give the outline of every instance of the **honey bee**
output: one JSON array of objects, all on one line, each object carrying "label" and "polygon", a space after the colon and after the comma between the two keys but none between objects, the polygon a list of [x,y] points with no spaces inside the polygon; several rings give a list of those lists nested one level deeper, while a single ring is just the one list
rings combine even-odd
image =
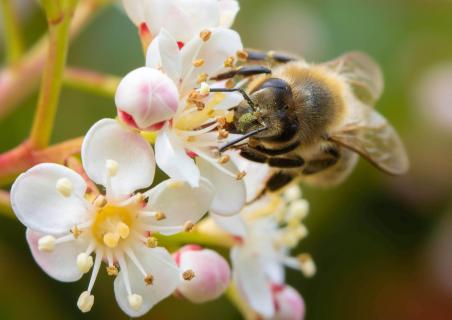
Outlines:
[{"label": "honey bee", "polygon": [[348,177],[355,166],[359,155],[381,170],[392,175],[398,175],[406,173],[409,167],[409,161],[404,147],[396,131],[373,107],[383,92],[383,77],[379,66],[365,54],[357,52],[348,53],[335,60],[320,64],[309,64],[305,60],[272,53],[268,54],[249,51],[247,55],[249,61],[271,60],[276,65],[270,69],[259,65],[249,64],[212,78],[219,80],[239,76],[251,76],[247,91],[239,88],[226,89],[218,88],[212,90],[217,92],[240,91],[245,98],[234,110],[234,119],[228,130],[243,136],[223,146],[221,151],[231,148],[240,149],[240,155],[248,160],[267,164],[274,169],[273,174],[267,181],[267,190],[274,191],[280,189],[296,178],[300,178],[308,184],[320,186],[335,186]]}]

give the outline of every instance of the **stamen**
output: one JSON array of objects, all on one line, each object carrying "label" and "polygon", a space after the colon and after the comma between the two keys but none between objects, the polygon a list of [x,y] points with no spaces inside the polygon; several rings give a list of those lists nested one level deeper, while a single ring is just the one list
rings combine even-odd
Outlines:
[{"label": "stamen", "polygon": [[213,165],[213,166],[227,175],[234,178],[237,178],[236,174],[232,173],[217,162],[217,159],[213,158],[197,148],[191,148],[191,151],[195,152],[199,156]]},{"label": "stamen", "polygon": [[131,308],[135,310],[139,310],[141,308],[143,300],[142,296],[141,296],[137,294],[132,294],[128,296],[128,301]]},{"label": "stamen", "polygon": [[115,160],[109,159],[107,161],[106,159],[106,164],[107,172],[110,177],[115,177],[119,169],[119,164]]},{"label": "stamen", "polygon": [[230,161],[230,156],[225,154],[221,156],[218,160],[218,161],[220,164],[224,164]]},{"label": "stamen", "polygon": [[106,246],[110,248],[114,248],[117,247],[118,244],[120,239],[120,234],[115,232],[107,232],[103,237],[103,241]]},{"label": "stamen", "polygon": [[128,270],[127,265],[122,254],[118,254],[117,257],[121,270],[122,280],[123,278],[125,289],[129,296],[132,295],[130,283],[128,275]]},{"label": "stamen", "polygon": [[49,235],[41,237],[38,241],[38,250],[41,251],[50,252],[54,250],[56,242],[56,238],[53,236]]},{"label": "stamen", "polygon": [[237,172],[236,179],[239,180],[243,179],[246,175],[247,173],[244,171],[240,171],[238,174]]},{"label": "stamen", "polygon": [[130,229],[128,225],[121,221],[122,222],[119,222],[117,226],[117,230],[119,234],[122,239],[126,239],[129,235],[130,233]]},{"label": "stamen", "polygon": [[195,274],[193,270],[189,269],[189,270],[184,271],[182,275],[182,276],[185,281],[189,281],[192,280],[195,276]]},{"label": "stamen", "polygon": [[195,225],[190,221],[186,221],[188,222],[185,222],[184,227],[184,231],[187,232],[191,232],[194,228]]},{"label": "stamen", "polygon": [[199,93],[204,96],[208,95],[210,92],[210,86],[205,82],[203,82],[203,84],[202,82],[199,90]]},{"label": "stamen", "polygon": [[146,246],[149,248],[156,248],[158,245],[158,239],[154,237],[148,237],[146,240]]},{"label": "stamen", "polygon": [[162,212],[156,212],[155,215],[155,219],[158,221],[164,220],[166,217],[166,215]]},{"label": "stamen", "polygon": [[212,34],[212,32],[211,31],[206,29],[206,30],[201,31],[200,34],[200,38],[205,42],[209,40]]},{"label": "stamen", "polygon": [[107,266],[106,269],[108,276],[112,276],[116,277],[118,275],[119,271],[117,267],[113,265],[114,266]]},{"label": "stamen", "polygon": [[224,139],[228,138],[229,134],[229,132],[228,131],[224,129],[220,129],[219,131],[218,129],[218,138],[220,139]]},{"label": "stamen", "polygon": [[306,254],[300,254],[298,257],[300,268],[303,273],[306,277],[311,277],[315,275],[316,271],[316,267],[311,255],[304,253]]},{"label": "stamen", "polygon": [[72,193],[73,189],[73,186],[70,180],[66,178],[61,178],[57,180],[56,184],[56,188],[59,193],[65,197],[69,197]]},{"label": "stamen", "polygon": [[201,58],[202,59],[197,59],[192,62],[193,66],[196,67],[200,67],[204,64],[205,60]]},{"label": "stamen", "polygon": [[301,191],[298,185],[293,185],[289,187],[284,191],[283,195],[286,200],[290,202],[293,201],[297,200],[301,198]]},{"label": "stamen", "polygon": [[94,286],[100,267],[102,260],[103,255],[102,252],[98,251],[97,250],[96,255],[94,265],[90,280],[88,287],[88,292],[91,292]]},{"label": "stamen", "polygon": [[89,272],[89,271],[93,265],[93,260],[92,256],[87,254],[88,253],[83,252],[78,255],[76,261],[77,267],[81,273],[85,273]]},{"label": "stamen", "polygon": [[248,53],[246,51],[240,50],[236,52],[236,55],[238,59],[242,61],[246,61],[248,58]]},{"label": "stamen", "polygon": [[106,198],[102,195],[97,196],[93,203],[95,207],[100,208],[104,207],[107,203],[107,202]]},{"label": "stamen", "polygon": [[225,83],[225,87],[229,89],[230,89],[234,88],[235,84],[234,80],[230,79],[228,79]]},{"label": "stamen", "polygon": [[80,310],[81,312],[86,313],[90,311],[94,303],[94,296],[89,293],[88,291],[84,291],[79,297],[77,302],[77,306]]},{"label": "stamen", "polygon": [[289,205],[288,212],[288,219],[295,219],[299,221],[303,219],[307,216],[309,209],[309,204],[306,200],[302,199],[299,199],[294,201]]},{"label": "stamen", "polygon": [[234,63],[234,57],[231,56],[227,58],[224,62],[224,67],[233,67]]},{"label": "stamen", "polygon": [[75,239],[77,239],[81,234],[82,232],[76,225],[72,227],[70,231]]},{"label": "stamen", "polygon": [[200,83],[207,81],[208,78],[208,74],[206,73],[202,73],[198,76],[197,83],[201,84]]},{"label": "stamen", "polygon": [[144,280],[147,286],[149,286],[153,284],[154,280],[154,276],[152,274],[148,274],[145,278]]}]

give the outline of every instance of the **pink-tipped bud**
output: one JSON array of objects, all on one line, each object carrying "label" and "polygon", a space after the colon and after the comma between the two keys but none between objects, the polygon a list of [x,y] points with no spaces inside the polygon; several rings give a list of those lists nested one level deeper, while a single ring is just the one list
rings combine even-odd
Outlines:
[{"label": "pink-tipped bud", "polygon": [[132,71],[122,79],[117,89],[115,97],[115,101],[120,119],[129,126],[143,130],[153,130],[153,126],[161,123],[172,118],[176,112],[178,105],[178,91],[176,86],[170,78],[160,71],[156,69],[147,67],[142,67]]},{"label": "pink-tipped bud", "polygon": [[202,303],[216,299],[222,295],[229,285],[230,277],[230,269],[228,264],[223,257],[213,250],[205,249],[195,245],[189,245],[182,248],[173,255],[181,271],[189,270],[193,271],[194,277],[189,280],[183,280],[178,289],[178,293],[193,303]]},{"label": "pink-tipped bud", "polygon": [[305,315],[305,304],[303,299],[299,293],[293,288],[289,286],[285,285],[273,285],[272,287],[274,303],[275,303],[275,316],[271,319],[280,320],[300,320],[304,319]]}]

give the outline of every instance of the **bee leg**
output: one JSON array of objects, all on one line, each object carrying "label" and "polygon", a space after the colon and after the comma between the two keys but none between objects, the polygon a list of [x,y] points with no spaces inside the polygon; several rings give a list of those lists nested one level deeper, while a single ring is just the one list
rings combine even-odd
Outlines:
[{"label": "bee leg", "polygon": [[286,63],[288,62],[298,60],[294,57],[291,57],[281,53],[279,53],[272,51],[266,51],[268,52],[262,51],[252,50],[246,49],[247,56],[246,60],[249,61],[269,61],[267,60],[273,61],[279,63]]},{"label": "bee leg", "polygon": [[297,168],[302,167],[305,163],[305,161],[300,157],[296,155],[292,156],[282,157],[273,157],[269,158],[267,162],[271,167],[284,168]]},{"label": "bee leg", "polygon": [[245,146],[240,148],[240,155],[244,158],[251,161],[261,163],[265,163],[268,161],[268,157],[265,155],[259,152],[254,149],[247,146]]},{"label": "bee leg", "polygon": [[262,74],[271,74],[271,70],[270,69],[263,66],[243,66],[245,67],[240,67],[236,69],[234,69],[224,73],[222,73],[210,78],[212,80],[223,80],[230,79],[236,76],[241,76],[245,77],[257,75]]},{"label": "bee leg", "polygon": [[294,176],[290,173],[282,171],[279,171],[271,176],[267,182],[266,186],[266,190],[272,191],[276,191],[280,189],[290,183],[294,178]]},{"label": "bee leg", "polygon": [[340,156],[339,152],[335,149],[332,148],[325,151],[325,155],[326,157],[314,160],[308,161],[302,172],[305,175],[309,175],[317,173],[326,169],[336,164],[339,160]]}]

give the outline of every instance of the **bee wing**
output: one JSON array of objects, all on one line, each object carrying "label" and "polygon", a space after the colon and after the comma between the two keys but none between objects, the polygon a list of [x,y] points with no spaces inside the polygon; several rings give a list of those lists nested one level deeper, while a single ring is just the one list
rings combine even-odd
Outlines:
[{"label": "bee wing", "polygon": [[357,98],[365,104],[373,106],[380,97],[382,93],[384,85],[383,76],[382,72],[379,66],[372,58],[365,54],[360,52],[351,52],[341,56],[338,58],[324,64],[323,65],[332,71],[337,73],[344,77],[346,81],[350,84]]},{"label": "bee wing", "polygon": [[386,120],[386,119],[374,110],[369,110],[363,121],[345,126],[342,130],[331,135],[330,139],[335,142],[359,154],[369,161],[375,166],[389,174],[398,175],[406,173],[409,168],[409,161],[404,147],[398,135],[395,130]]}]

